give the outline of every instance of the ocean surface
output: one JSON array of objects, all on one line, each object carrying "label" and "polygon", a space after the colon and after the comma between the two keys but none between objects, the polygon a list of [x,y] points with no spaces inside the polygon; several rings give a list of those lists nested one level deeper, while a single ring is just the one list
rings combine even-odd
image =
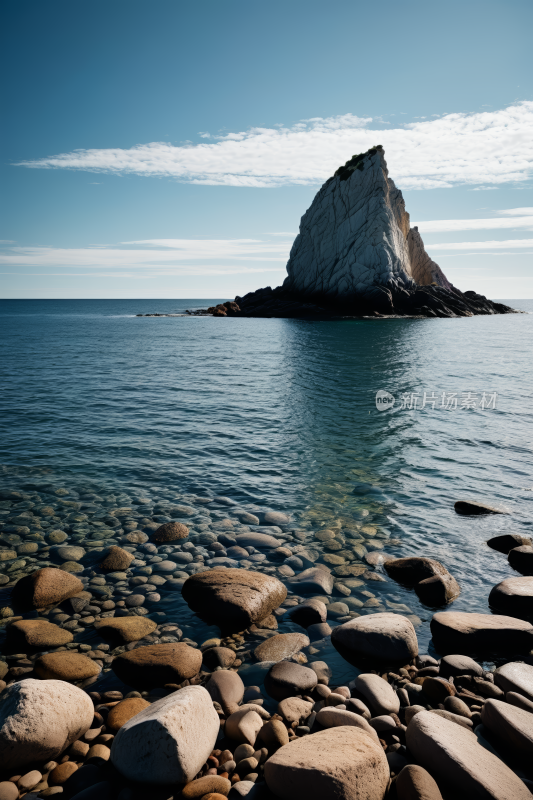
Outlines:
[{"label": "ocean surface", "polygon": [[[287,512],[296,528],[309,534],[305,543],[321,549],[320,529],[340,530],[352,520],[368,526],[369,552],[377,549],[394,556],[421,555],[439,559],[460,583],[462,591],[452,609],[487,612],[491,586],[514,574],[505,557],[485,545],[486,540],[501,532],[533,535],[533,301],[503,301],[527,313],[462,319],[326,321],[192,317],[136,317],[149,312],[178,314],[222,301],[190,300],[123,300],[1,301],[0,488],[18,489],[29,482],[80,492],[159,498],[223,496],[235,501],[237,509]],[[429,624],[433,611],[421,604],[416,595],[388,578],[361,586],[377,601],[366,612],[398,609],[413,616],[422,652],[431,651]],[[214,632],[191,614],[178,595],[165,596],[157,609],[200,638]],[[505,508],[510,514],[476,518],[457,516],[452,505],[463,497]],[[319,657],[334,662],[339,683],[354,673],[326,642]],[[395,396],[392,409],[375,405],[379,390]],[[279,631],[298,629],[283,621]]]}]

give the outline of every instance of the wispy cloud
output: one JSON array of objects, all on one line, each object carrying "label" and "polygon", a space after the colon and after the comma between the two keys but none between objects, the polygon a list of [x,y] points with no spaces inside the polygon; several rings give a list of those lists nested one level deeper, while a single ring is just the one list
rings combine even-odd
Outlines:
[{"label": "wispy cloud", "polygon": [[438,250],[498,250],[513,249],[533,247],[533,239],[514,239],[512,240],[499,240],[487,241],[465,242],[454,242],[431,244],[427,249],[431,251]]},{"label": "wispy cloud", "polygon": [[520,216],[508,218],[464,219],[437,220],[421,222],[417,223],[420,233],[427,233],[476,230],[493,229],[522,229],[533,230],[533,212],[531,216]]},{"label": "wispy cloud", "polygon": [[31,168],[83,170],[98,173],[132,174],[172,178],[195,184],[253,187],[272,187],[293,184],[318,184],[331,175],[339,165],[355,154],[381,142],[385,148],[391,173],[401,188],[411,189],[448,188],[458,184],[485,185],[524,181],[530,178],[533,171],[533,101],[523,101],[500,110],[477,113],[454,113],[385,130],[371,127],[372,119],[349,114],[328,118],[315,118],[302,121],[291,127],[259,128],[212,137],[209,142],[176,146],[163,142],[141,144],[129,149],[85,149],[20,163]]},{"label": "wispy cloud", "polygon": [[498,213],[511,216],[533,216],[533,207],[522,207],[520,208],[516,208],[499,210]]},{"label": "wispy cloud", "polygon": [[150,239],[133,242],[124,242],[117,246],[107,245],[77,248],[37,247],[7,247],[0,255],[0,266],[22,269],[31,268],[90,268],[96,270],[146,270],[151,274],[183,274],[206,275],[278,270],[284,269],[293,240],[227,239]]}]

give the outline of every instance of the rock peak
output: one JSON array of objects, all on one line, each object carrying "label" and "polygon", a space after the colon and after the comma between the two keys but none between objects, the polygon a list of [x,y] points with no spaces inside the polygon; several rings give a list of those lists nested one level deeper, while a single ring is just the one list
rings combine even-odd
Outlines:
[{"label": "rock peak", "polygon": [[300,223],[300,231],[293,245],[287,267],[288,276],[284,283],[284,288],[309,298],[330,300],[369,299],[382,288],[411,290],[421,286],[437,285],[445,289],[453,288],[438,265],[427,254],[417,228],[411,228],[402,193],[389,176],[383,146],[377,145],[366,152],[354,156],[324,183]]}]

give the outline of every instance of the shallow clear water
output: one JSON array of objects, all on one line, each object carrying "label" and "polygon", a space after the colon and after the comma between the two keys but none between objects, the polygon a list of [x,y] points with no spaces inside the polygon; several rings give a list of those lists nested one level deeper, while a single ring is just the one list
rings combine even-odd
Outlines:
[{"label": "shallow clear water", "polygon": [[[72,488],[88,486],[170,498],[178,494],[226,495],[239,505],[287,511],[317,546],[313,532],[353,520],[363,508],[385,544],[385,553],[426,555],[441,560],[461,584],[462,592],[453,609],[486,611],[491,586],[513,573],[505,557],[484,545],[497,532],[533,533],[533,384],[531,373],[533,314],[458,319],[326,321],[168,317],[139,319],[138,312],[182,313],[186,308],[206,307],[208,300],[86,301],[1,301],[0,308],[1,341],[0,462],[4,467],[0,485],[15,488],[32,479]],[[433,612],[422,605],[415,594],[391,582],[368,582],[367,588],[384,603],[405,603],[420,620],[417,630],[422,651],[430,645],[429,621]],[[476,409],[401,408],[401,393],[424,393],[443,393],[457,393],[460,406],[466,392],[476,394]],[[472,498],[507,508],[511,515],[471,518],[456,515],[452,505],[458,498]],[[198,637],[206,632],[177,597],[168,595],[157,608],[197,628]],[[378,412],[374,397],[379,389],[392,393],[397,400],[392,410]],[[497,393],[496,409],[479,409],[482,394]],[[345,679],[347,664],[335,656],[336,678]],[[513,306],[533,313],[533,301],[506,301]]]}]

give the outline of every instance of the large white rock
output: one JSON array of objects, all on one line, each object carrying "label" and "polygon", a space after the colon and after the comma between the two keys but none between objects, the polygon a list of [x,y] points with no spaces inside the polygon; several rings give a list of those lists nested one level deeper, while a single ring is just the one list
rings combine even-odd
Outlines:
[{"label": "large white rock", "polygon": [[450,284],[439,267],[427,254],[417,228],[410,228],[410,221],[401,192],[389,177],[383,149],[379,146],[352,159],[324,184],[308,210],[301,219],[300,230],[291,250],[284,287],[295,291],[300,295],[320,295],[331,299],[348,298],[354,296],[372,296],[376,288],[397,284],[406,288],[435,283],[444,288],[450,288]]},{"label": "large white rock", "polygon": [[55,758],[90,728],[94,717],[94,706],[88,694],[65,681],[25,679],[6,688],[0,697],[0,770],[8,769],[13,772],[27,764],[41,761],[46,762]]},{"label": "large white rock", "polygon": [[209,693],[202,686],[188,686],[154,703],[140,712],[121,727],[114,739],[111,754],[111,760],[117,769],[128,779],[145,783],[158,784],[184,783],[193,779],[212,751],[220,728],[219,717],[213,706]]},{"label": "large white rock", "polygon": [[531,794],[523,782],[496,756],[481,745],[473,732],[429,711],[421,711],[412,718],[407,728],[406,737],[407,746],[415,762],[429,771],[432,776],[453,788],[459,796],[497,800],[531,800]]}]

